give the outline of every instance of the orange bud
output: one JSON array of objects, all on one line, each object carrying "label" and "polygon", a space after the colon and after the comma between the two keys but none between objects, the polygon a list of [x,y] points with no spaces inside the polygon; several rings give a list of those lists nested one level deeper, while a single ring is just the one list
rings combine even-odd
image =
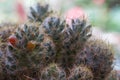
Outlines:
[{"label": "orange bud", "polygon": [[27,49],[31,51],[35,48],[36,44],[34,42],[30,41],[27,43]]}]

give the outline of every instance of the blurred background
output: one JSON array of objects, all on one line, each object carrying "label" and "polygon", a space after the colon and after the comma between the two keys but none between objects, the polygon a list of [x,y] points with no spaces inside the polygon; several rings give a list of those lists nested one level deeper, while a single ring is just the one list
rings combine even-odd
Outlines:
[{"label": "blurred background", "polygon": [[93,35],[99,38],[101,38],[107,41],[113,45],[115,49],[115,60],[114,65],[115,65],[114,69],[120,71],[120,0],[0,0],[0,23],[5,23],[9,22],[16,23],[24,23],[27,19],[27,13],[29,12],[29,8],[30,6],[34,6],[37,2],[46,3],[48,3],[50,6],[50,8],[55,10],[59,12],[57,13],[63,15],[67,22],[69,22],[70,19],[79,17],[87,19],[93,26]]}]

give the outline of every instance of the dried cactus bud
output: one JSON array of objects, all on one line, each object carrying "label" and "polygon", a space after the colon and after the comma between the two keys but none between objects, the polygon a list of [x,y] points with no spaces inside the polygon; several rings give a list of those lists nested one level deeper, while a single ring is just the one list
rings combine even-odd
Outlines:
[{"label": "dried cactus bud", "polygon": [[73,20],[72,21],[72,25],[69,26],[68,24],[66,31],[65,29],[64,34],[64,47],[66,50],[69,49],[72,51],[74,51],[82,49],[86,41],[90,38],[92,34],[91,33],[91,25],[87,25],[87,22],[85,20],[75,19]]},{"label": "dried cactus bud", "polygon": [[52,36],[52,39],[56,41],[60,39],[61,38],[60,35],[63,30],[65,26],[65,22],[64,21],[62,22],[61,23],[60,18],[54,17],[49,17],[45,19],[43,23],[43,26],[45,30],[45,34],[46,32],[51,38]]},{"label": "dried cactus bud", "polygon": [[90,69],[89,69],[85,66],[78,66],[80,67],[75,67],[72,71],[70,77],[69,76],[68,80],[93,80],[93,75]]},{"label": "dried cactus bud", "polygon": [[38,21],[42,22],[48,15],[49,17],[50,12],[51,13],[48,8],[50,6],[46,5],[42,6],[41,4],[37,3],[36,7],[35,5],[35,10],[32,6],[30,9],[30,13],[32,13],[27,17],[32,21]]},{"label": "dried cactus bud", "polygon": [[92,33],[91,32],[91,28],[92,26],[87,23],[86,20],[77,19],[73,19],[72,22],[72,24],[68,26],[66,31],[68,35],[68,37],[72,36],[76,42],[78,39],[78,41],[82,41],[83,42],[87,40],[87,39],[91,37]]},{"label": "dried cactus bud", "polygon": [[50,64],[50,66],[49,66],[42,71],[41,76],[41,80],[66,80],[66,76],[65,72],[61,69],[55,64]]}]

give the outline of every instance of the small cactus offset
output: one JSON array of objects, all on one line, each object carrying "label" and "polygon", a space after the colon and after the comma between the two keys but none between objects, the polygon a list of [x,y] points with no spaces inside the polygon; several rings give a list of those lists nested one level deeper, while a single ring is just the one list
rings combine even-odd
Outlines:
[{"label": "small cactus offset", "polygon": [[28,16],[28,20],[29,21],[24,24],[18,25],[14,25],[12,26],[12,30],[4,28],[4,26],[1,27],[0,38],[0,80],[106,80],[112,70],[113,58],[114,60],[112,48],[102,40],[98,39],[92,39],[92,31],[91,27],[93,27],[84,19],[79,19],[79,18],[71,20],[71,24],[67,24],[64,19],[59,16],[54,16],[54,14],[49,9],[49,5],[41,6],[41,4],[36,4],[38,5],[34,8],[30,7],[30,15]]},{"label": "small cactus offset", "polygon": [[73,69],[73,71],[72,71],[70,76],[68,80],[93,80],[93,75],[91,71],[91,70],[84,66],[81,66],[81,65]]},{"label": "small cactus offset", "polygon": [[64,70],[60,69],[56,64],[50,64],[47,68],[43,69],[43,71],[41,73],[41,80],[66,80],[66,72],[65,74]]},{"label": "small cactus offset", "polygon": [[120,78],[119,71],[115,70],[113,70],[112,72],[111,70],[111,74],[108,76],[108,80],[120,80]]}]

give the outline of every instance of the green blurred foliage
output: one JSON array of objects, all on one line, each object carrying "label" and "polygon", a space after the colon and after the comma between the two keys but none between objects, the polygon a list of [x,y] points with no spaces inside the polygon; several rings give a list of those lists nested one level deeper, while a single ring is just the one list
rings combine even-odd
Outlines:
[{"label": "green blurred foliage", "polygon": [[113,8],[112,11],[111,9],[108,15],[108,19],[106,25],[107,26],[106,29],[108,29],[112,31],[116,31],[120,32],[120,7],[115,7],[117,8]]},{"label": "green blurred foliage", "polygon": [[[84,9],[84,10],[88,15],[88,17],[93,26],[101,27],[102,28],[107,31],[120,32],[120,22],[119,24],[120,18],[120,0],[105,0],[105,2],[101,5],[95,4],[93,0],[74,0],[73,2],[74,6],[79,6]],[[65,5],[64,7],[66,7]]]}]

